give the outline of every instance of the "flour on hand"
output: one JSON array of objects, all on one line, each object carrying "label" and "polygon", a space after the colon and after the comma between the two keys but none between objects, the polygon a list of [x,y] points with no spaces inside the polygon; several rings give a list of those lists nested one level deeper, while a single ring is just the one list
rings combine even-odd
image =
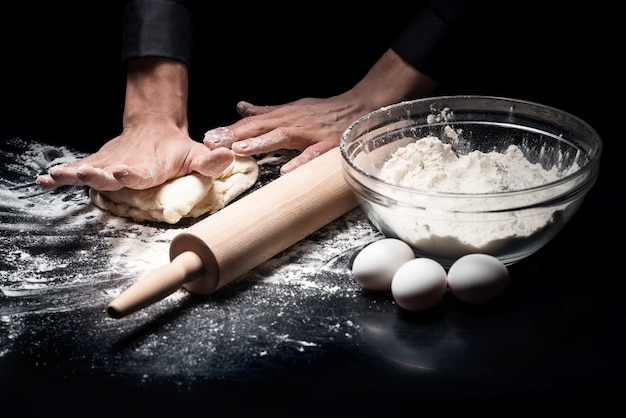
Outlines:
[{"label": "flour on hand", "polygon": [[211,214],[221,209],[238,196],[252,187],[258,178],[259,170],[255,158],[251,156],[236,156],[230,166],[217,176],[209,177],[196,173],[174,179],[154,188],[143,190],[137,190],[125,188],[117,191],[101,191],[90,189],[90,199],[95,205],[116,215],[140,221],[165,222],[171,224],[175,224],[185,217],[198,217],[207,213]]}]

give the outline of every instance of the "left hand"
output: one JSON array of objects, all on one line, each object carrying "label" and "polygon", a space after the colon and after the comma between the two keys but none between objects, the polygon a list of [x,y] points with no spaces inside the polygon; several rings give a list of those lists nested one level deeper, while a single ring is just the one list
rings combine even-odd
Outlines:
[{"label": "left hand", "polygon": [[237,103],[237,110],[243,118],[232,125],[211,130],[206,133],[203,141],[209,148],[230,147],[235,154],[248,155],[270,152],[282,149],[295,149],[302,152],[281,167],[281,174],[287,173],[339,145],[341,137],[347,128],[355,121],[361,117],[384,106],[404,100],[412,99],[430,94],[439,84],[412,66],[391,49],[388,49],[361,80],[355,86],[343,93],[329,98],[304,98],[283,105],[271,106],[259,106],[244,102]]},{"label": "left hand", "polygon": [[340,139],[346,128],[355,120],[370,111],[363,106],[348,93],[328,98],[304,98],[286,104],[273,106],[260,106],[241,101],[237,105],[237,110],[243,118],[230,126],[216,128],[207,132],[203,143],[213,150],[219,147],[230,147],[236,154],[249,155],[271,152],[281,149],[294,149],[302,152],[281,167],[281,174],[287,173],[339,145]]}]

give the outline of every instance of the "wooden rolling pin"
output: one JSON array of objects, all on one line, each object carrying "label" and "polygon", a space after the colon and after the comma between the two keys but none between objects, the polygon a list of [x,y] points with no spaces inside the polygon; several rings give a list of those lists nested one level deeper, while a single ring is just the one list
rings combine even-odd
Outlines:
[{"label": "wooden rolling pin", "polygon": [[224,208],[193,225],[174,237],[170,245],[170,263],[147,274],[109,303],[107,313],[114,318],[120,318],[137,311],[166,297],[182,287],[193,293],[207,295],[230,282],[359,205],[356,198],[346,183],[343,176],[340,151],[337,147],[230,204]]}]

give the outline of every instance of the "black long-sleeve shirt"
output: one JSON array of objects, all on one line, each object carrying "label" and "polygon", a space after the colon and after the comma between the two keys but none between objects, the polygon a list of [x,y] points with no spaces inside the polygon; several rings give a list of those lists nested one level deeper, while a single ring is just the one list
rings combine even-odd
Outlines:
[{"label": "black long-sleeve shirt", "polygon": [[[182,0],[128,0],[124,8],[123,17],[123,61],[133,57],[150,56],[158,56],[176,59],[190,65],[192,53],[194,2]],[[401,30],[396,38],[391,42],[390,47],[410,64],[425,74],[436,80],[441,76],[446,56],[453,45],[464,18],[468,1],[462,0],[431,0],[424,2],[410,22]]]},{"label": "black long-sleeve shirt", "polygon": [[123,44],[122,57],[124,61],[132,57],[153,56],[170,58],[179,60],[189,65],[191,60],[193,35],[193,17],[189,2],[182,0],[132,0],[126,2],[123,12]]}]

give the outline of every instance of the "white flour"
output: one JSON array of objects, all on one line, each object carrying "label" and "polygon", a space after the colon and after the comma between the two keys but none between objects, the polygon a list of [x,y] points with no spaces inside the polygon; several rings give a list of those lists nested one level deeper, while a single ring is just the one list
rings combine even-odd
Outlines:
[{"label": "white flour", "polygon": [[474,151],[465,155],[457,156],[451,145],[444,143],[435,137],[426,137],[398,149],[384,165],[379,174],[380,178],[388,182],[415,189],[432,190],[455,193],[492,193],[519,190],[548,183],[560,178],[556,166],[547,171],[539,164],[529,162],[519,148],[512,145],[503,153]]},{"label": "white flour", "polygon": [[[488,199],[478,198],[465,201],[462,207],[450,208],[450,204],[458,206],[456,200],[439,200],[440,207],[417,210],[410,214],[380,208],[379,215],[383,228],[399,231],[399,237],[414,247],[427,253],[452,260],[468,253],[482,252],[509,256],[528,243],[528,237],[540,239],[542,231],[557,219],[560,208],[533,208],[516,210],[505,214],[486,207]],[[520,190],[554,181],[563,175],[556,166],[549,170],[544,169],[541,164],[528,161],[519,147],[511,146],[503,153],[474,151],[464,155],[457,155],[451,145],[444,143],[435,137],[425,137],[396,150],[378,173],[378,177],[389,183],[411,188],[451,193],[496,193]],[[528,195],[510,195],[510,207],[524,207],[528,202]],[[426,197],[420,204],[434,206],[432,198]],[[453,132],[446,130],[446,134],[454,140]],[[418,221],[414,220],[417,213],[422,218]],[[577,170],[576,165],[569,170]]]}]

